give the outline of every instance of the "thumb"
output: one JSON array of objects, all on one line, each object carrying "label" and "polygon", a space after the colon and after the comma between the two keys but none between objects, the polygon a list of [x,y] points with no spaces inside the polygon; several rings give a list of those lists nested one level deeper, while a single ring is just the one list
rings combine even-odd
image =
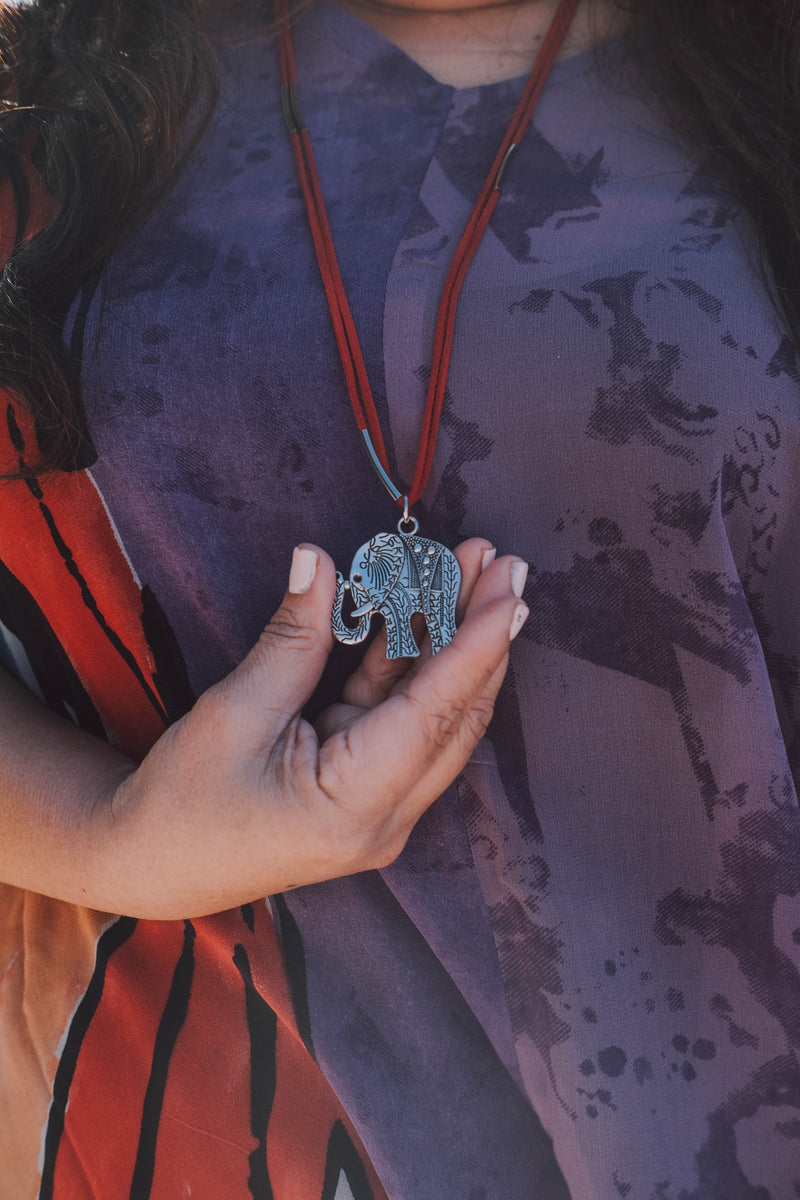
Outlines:
[{"label": "thumb", "polygon": [[265,628],[253,649],[224,682],[227,698],[235,704],[238,733],[247,740],[250,733],[256,745],[270,744],[306,702],[317,684],[332,647],[331,613],[335,588],[335,568],[330,556],[312,544],[302,544],[294,549],[287,591],[279,608]]}]

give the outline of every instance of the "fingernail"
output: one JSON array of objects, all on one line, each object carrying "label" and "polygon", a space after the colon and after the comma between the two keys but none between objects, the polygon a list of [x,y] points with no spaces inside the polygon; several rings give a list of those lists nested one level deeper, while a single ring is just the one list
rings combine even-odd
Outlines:
[{"label": "fingernail", "polygon": [[319,561],[319,555],[313,550],[302,547],[296,547],[293,552],[288,588],[289,593],[299,595],[307,593],[314,579]]},{"label": "fingernail", "polygon": [[483,552],[481,564],[481,573],[494,561],[497,552],[495,547],[491,547]]},{"label": "fingernail", "polygon": [[511,568],[511,585],[513,594],[518,597],[522,596],[525,584],[527,579],[529,568],[527,563],[520,561],[514,563]]},{"label": "fingernail", "polygon": [[509,632],[509,640],[513,641],[523,626],[529,615],[529,608],[523,603],[516,605],[511,622]]}]

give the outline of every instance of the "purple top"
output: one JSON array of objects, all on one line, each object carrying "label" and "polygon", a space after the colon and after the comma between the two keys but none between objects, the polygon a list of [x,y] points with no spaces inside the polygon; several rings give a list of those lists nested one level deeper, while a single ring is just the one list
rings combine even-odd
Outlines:
[{"label": "purple top", "polygon": [[[751,262],[748,225],[708,173],[675,145],[656,110],[628,83],[619,45],[599,72],[592,53],[558,63],[505,178],[502,197],[465,282],[433,479],[416,513],[425,532],[449,545],[478,533],[530,561],[529,622],[516,642],[494,722],[462,776],[421,822],[393,867],[294,892],[284,902],[301,935],[314,1051],[356,1124],[391,1200],[786,1200],[800,1194],[800,829],[793,775],[800,749],[800,374]],[[161,211],[114,259],[99,297],[83,297],[83,376],[89,427],[100,458],[92,472],[139,578],[154,591],[178,640],[197,693],[230,670],[250,647],[284,590],[291,547],[308,538],[330,549],[344,570],[355,548],[397,518],[366,460],[349,406],[281,114],[274,44],[257,36],[226,52],[222,100],[204,142]],[[300,108],[311,130],[337,251],[397,475],[408,481],[415,455],[437,303],[450,255],[524,82],[460,89],[442,85],[359,20],[319,1],[297,30]],[[338,649],[322,692],[330,696],[353,663],[353,651]]]}]

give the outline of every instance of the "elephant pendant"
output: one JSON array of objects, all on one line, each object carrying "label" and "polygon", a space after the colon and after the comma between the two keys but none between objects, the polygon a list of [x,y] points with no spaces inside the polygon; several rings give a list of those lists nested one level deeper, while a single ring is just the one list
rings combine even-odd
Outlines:
[{"label": "elephant pendant", "polygon": [[[337,584],[332,614],[332,629],[335,639],[349,645],[359,644],[367,637],[373,615],[380,614],[385,622],[387,634],[387,658],[416,657],[419,651],[411,626],[412,613],[424,615],[434,654],[450,642],[456,631],[455,614],[461,576],[459,565],[453,553],[440,543],[418,535],[418,523],[413,517],[398,523],[398,533],[380,533],[359,548],[353,558],[348,581],[337,571]],[[342,610],[345,592],[349,590],[355,606],[350,615],[357,623],[355,627],[346,625]]]}]

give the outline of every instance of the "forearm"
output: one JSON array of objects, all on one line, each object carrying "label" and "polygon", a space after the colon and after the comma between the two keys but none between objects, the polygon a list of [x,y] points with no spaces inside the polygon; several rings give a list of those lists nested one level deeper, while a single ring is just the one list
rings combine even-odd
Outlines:
[{"label": "forearm", "polygon": [[108,874],[101,861],[101,833],[104,822],[96,820],[96,808],[136,766],[120,751],[53,714],[5,671],[0,669],[0,881],[90,907],[116,911]]},{"label": "forearm", "polygon": [[473,538],[459,548],[464,616],[453,642],[432,658],[428,644],[419,663],[405,663],[399,676],[379,642],[348,684],[346,701],[331,708],[317,731],[302,719],[301,712],[318,683],[332,644],[330,617],[336,582],[333,560],[316,548],[300,547],[284,601],[250,653],[236,669],[204,693],[187,715],[167,729],[139,764],[49,713],[8,676],[0,675],[0,880],[99,910],[152,919],[179,919],[221,911],[275,892],[385,865],[398,855],[415,822],[462,768],[486,727],[507,661],[509,644],[527,611],[519,602],[518,560],[498,559],[481,572],[487,543]]}]

